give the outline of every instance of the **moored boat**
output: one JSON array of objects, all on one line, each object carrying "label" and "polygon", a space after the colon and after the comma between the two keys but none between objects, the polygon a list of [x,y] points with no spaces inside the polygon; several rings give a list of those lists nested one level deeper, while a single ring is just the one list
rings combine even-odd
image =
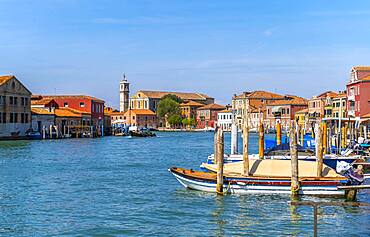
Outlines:
[{"label": "moored boat", "polygon": [[[290,177],[248,176],[225,176],[223,187],[225,191],[224,192],[228,194],[291,194],[291,182]],[[338,186],[348,185],[348,178],[341,176],[338,177],[326,177],[322,178],[312,177],[308,177],[300,178],[300,186],[298,194],[301,195],[337,196],[344,196],[346,191],[338,189]],[[184,187],[195,190],[209,192],[216,192],[216,184],[217,182],[216,173],[212,173],[190,170],[174,167],[168,169]]]}]

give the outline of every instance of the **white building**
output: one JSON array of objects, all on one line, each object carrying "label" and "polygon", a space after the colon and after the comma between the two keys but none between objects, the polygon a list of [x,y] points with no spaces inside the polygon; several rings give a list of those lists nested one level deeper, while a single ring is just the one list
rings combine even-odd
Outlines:
[{"label": "white building", "polygon": [[123,80],[120,81],[120,112],[126,112],[129,108],[129,102],[130,98],[129,93],[129,84],[130,84],[127,80],[125,75],[124,74]]},{"label": "white building", "polygon": [[231,131],[232,121],[233,123],[233,117],[232,110],[223,110],[219,112],[218,113],[217,123],[220,128],[222,128],[223,131]]}]

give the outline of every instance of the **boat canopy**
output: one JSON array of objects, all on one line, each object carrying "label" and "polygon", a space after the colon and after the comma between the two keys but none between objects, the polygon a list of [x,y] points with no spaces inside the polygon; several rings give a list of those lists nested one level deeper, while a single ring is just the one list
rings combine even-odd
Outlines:
[{"label": "boat canopy", "polygon": [[[265,159],[267,160],[255,159],[256,160],[249,159],[250,174],[254,176],[282,177],[291,177],[291,160],[273,160]],[[301,160],[299,160],[299,169],[298,173],[300,178],[313,177],[317,177],[317,166],[316,162]],[[239,176],[243,174],[244,170],[243,161],[237,162],[224,164],[224,176]],[[335,170],[324,164],[323,167],[323,177],[342,177],[341,175],[337,174]],[[217,164],[211,164],[203,163],[202,166],[210,171],[217,172]]]}]

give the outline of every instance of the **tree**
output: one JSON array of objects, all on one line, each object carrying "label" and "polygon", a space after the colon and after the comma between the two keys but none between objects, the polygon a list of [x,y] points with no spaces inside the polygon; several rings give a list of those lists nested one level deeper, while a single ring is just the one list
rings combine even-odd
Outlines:
[{"label": "tree", "polygon": [[169,94],[163,97],[162,97],[158,104],[157,111],[157,113],[158,117],[165,120],[165,124],[176,125],[180,125],[182,121],[181,114],[180,104],[181,100],[180,98],[174,95]]},{"label": "tree", "polygon": [[173,100],[180,104],[181,103],[184,101],[179,97],[173,94],[168,94],[164,96],[161,98],[161,100],[166,99],[168,98]]},{"label": "tree", "polygon": [[190,125],[190,120],[188,118],[184,118],[182,121],[183,126],[186,127],[186,126]]},{"label": "tree", "polygon": [[172,115],[177,115],[181,114],[179,103],[175,101],[170,98],[162,98],[158,104],[157,111],[158,116],[161,118],[165,118],[166,116],[170,117]]},{"label": "tree", "polygon": [[168,119],[168,123],[173,126],[177,126],[181,124],[182,120],[182,117],[180,115],[176,114],[169,116]]}]

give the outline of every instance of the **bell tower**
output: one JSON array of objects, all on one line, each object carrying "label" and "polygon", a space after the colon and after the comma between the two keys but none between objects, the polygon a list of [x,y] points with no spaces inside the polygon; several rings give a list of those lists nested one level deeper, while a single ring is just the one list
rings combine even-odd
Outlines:
[{"label": "bell tower", "polygon": [[120,82],[120,112],[126,112],[129,108],[129,84],[130,84],[127,79],[125,74],[124,73],[123,78]]}]

